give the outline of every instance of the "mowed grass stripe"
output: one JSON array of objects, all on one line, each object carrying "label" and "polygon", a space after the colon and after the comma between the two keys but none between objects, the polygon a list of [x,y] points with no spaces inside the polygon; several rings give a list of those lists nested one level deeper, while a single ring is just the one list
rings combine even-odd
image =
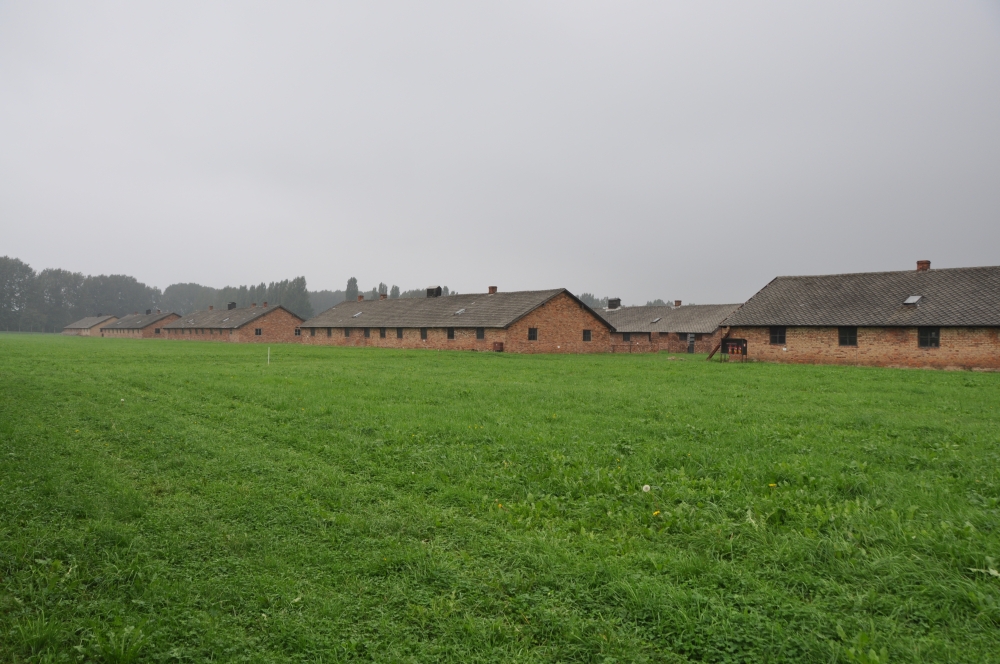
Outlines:
[{"label": "mowed grass stripe", "polygon": [[992,661],[1000,650],[1000,579],[992,575],[1000,558],[999,375],[855,368],[708,363],[690,356],[542,356],[273,346],[268,367],[265,346],[73,338],[0,334],[0,602],[0,653],[9,661],[689,661],[849,661],[862,650],[884,651],[892,661]]}]

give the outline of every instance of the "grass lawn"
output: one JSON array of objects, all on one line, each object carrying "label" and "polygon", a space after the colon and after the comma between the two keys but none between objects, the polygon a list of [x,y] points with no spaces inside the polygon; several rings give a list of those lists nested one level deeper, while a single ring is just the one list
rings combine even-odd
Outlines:
[{"label": "grass lawn", "polygon": [[263,346],[2,334],[0,346],[0,661],[286,662],[393,661],[682,662],[999,661],[1000,651],[1000,374],[706,362],[690,355],[543,356],[272,346],[270,367]]}]

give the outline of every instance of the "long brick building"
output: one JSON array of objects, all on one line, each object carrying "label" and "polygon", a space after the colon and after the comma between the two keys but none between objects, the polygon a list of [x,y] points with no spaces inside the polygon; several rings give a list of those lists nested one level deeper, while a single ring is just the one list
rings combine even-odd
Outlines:
[{"label": "long brick building", "polygon": [[113,323],[118,320],[115,316],[109,315],[99,315],[84,318],[74,322],[64,328],[62,334],[66,335],[81,336],[100,336],[100,329],[104,326]]},{"label": "long brick building", "polygon": [[617,298],[609,301],[609,308],[598,312],[616,329],[612,334],[612,352],[652,352],[665,351],[675,353],[709,353],[717,346],[727,329],[721,323],[741,305],[737,304],[709,305],[682,305],[681,301],[675,301],[674,306],[662,305],[619,307]]},{"label": "long brick building", "polygon": [[147,310],[144,315],[137,313],[125,316],[110,324],[103,326],[100,330],[100,336],[110,338],[163,338],[162,328],[181,317],[176,313]]},{"label": "long brick building", "polygon": [[499,292],[491,286],[488,293],[441,296],[440,289],[429,289],[427,298],[364,300],[341,303],[299,325],[303,343],[323,345],[492,351],[497,350],[520,353],[578,353],[609,352],[612,326],[566,289],[535,291]]},{"label": "long brick building", "polygon": [[214,341],[244,343],[289,343],[297,340],[297,328],[303,319],[279,305],[269,307],[265,301],[262,307],[258,307],[255,302],[251,307],[237,308],[232,303],[227,310],[214,310],[214,307],[182,316],[161,328],[164,338],[174,340],[197,341]]},{"label": "long brick building", "polygon": [[979,368],[1000,369],[1000,267],[930,269],[930,261],[919,261],[915,271],[784,277],[774,279],[723,322],[730,327],[723,350],[742,347],[748,358],[765,361],[949,368]]}]

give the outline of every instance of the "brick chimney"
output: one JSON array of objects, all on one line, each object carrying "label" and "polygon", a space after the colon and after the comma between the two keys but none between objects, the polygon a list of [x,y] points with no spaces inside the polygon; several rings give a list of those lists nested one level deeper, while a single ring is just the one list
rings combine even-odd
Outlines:
[{"label": "brick chimney", "polygon": [[928,271],[930,268],[931,262],[928,260],[917,260],[917,271]]},{"label": "brick chimney", "polygon": [[360,302],[364,301],[364,295],[359,294],[357,297],[357,301]]},{"label": "brick chimney", "polygon": [[488,289],[488,293],[491,294],[496,294],[497,292],[497,286],[489,286]]},{"label": "brick chimney", "polygon": [[609,298],[607,308],[610,309],[616,309],[620,307],[621,303],[621,298]]},{"label": "brick chimney", "polygon": [[675,300],[674,303],[674,307],[678,307],[682,306],[682,301],[680,300]]},{"label": "brick chimney", "polygon": [[388,296],[386,293],[380,293],[379,299],[382,300],[386,300]]},{"label": "brick chimney", "polygon": [[255,302],[251,304],[252,309],[257,307],[257,304]]},{"label": "brick chimney", "polygon": [[268,304],[267,301],[264,301],[263,304],[263,308],[267,308]]},{"label": "brick chimney", "polygon": [[214,310],[214,305],[210,305],[208,309],[211,311],[212,310]]}]

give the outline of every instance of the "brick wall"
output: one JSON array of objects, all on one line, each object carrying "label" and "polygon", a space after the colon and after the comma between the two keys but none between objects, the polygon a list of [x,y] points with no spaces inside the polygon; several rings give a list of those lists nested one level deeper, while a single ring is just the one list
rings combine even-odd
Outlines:
[{"label": "brick wall", "polygon": [[[427,340],[420,339],[420,328],[403,328],[403,339],[397,339],[397,328],[386,328],[386,338],[381,338],[379,328],[369,328],[369,337],[365,338],[363,328],[351,328],[351,337],[344,337],[344,328],[310,328],[301,330],[300,342],[312,345],[400,348],[421,348],[441,350],[467,350],[492,351],[494,342],[503,342],[505,352],[531,353],[571,353],[608,352],[610,348],[610,336],[606,326],[567,295],[562,293],[512,325],[509,329],[485,328],[485,340],[476,340],[476,328],[455,327],[455,339],[447,339],[447,328],[428,328]],[[538,341],[528,341],[528,328],[538,328]],[[592,330],[592,341],[583,343],[583,329]]]},{"label": "brick wall", "polygon": [[[660,333],[659,338],[659,346],[662,351],[673,353],[688,353],[688,348],[687,333]],[[726,332],[726,328],[719,328],[711,334],[697,334],[694,346],[694,352],[705,354],[711,353],[719,343]]]},{"label": "brick wall", "polygon": [[[161,336],[171,340],[228,342],[241,343],[291,343],[299,341],[299,337],[295,336],[295,329],[303,320],[283,309],[276,307],[267,313],[249,322],[237,329],[194,328],[184,329],[163,329]],[[254,333],[258,327],[263,333],[259,336]]]},{"label": "brick wall", "polygon": [[[176,314],[172,314],[144,328],[138,329],[101,329],[101,336],[108,338],[167,338],[162,328],[166,325],[181,317]],[[161,329],[161,333],[156,335],[156,329]]]},{"label": "brick wall", "polygon": [[749,359],[779,362],[824,363],[877,366],[927,367],[947,369],[972,368],[1000,369],[1000,328],[968,328],[940,327],[940,348],[922,348],[918,346],[918,328],[858,328],[858,346],[840,346],[837,327],[787,327],[785,345],[771,345],[769,327],[733,327],[728,337],[747,339],[747,355]]}]

